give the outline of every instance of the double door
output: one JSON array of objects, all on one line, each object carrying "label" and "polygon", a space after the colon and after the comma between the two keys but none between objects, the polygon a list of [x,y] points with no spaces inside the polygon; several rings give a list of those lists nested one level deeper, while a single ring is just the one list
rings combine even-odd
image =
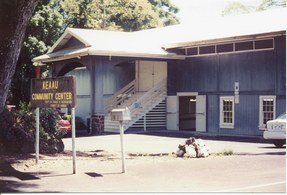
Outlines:
[{"label": "double door", "polygon": [[166,78],[167,78],[167,64],[166,62],[156,61],[138,61],[136,64],[136,90],[140,92],[143,92],[147,91],[152,88],[156,85],[161,81]]},{"label": "double door", "polygon": [[167,129],[170,130],[184,130],[191,131],[206,132],[206,96],[204,95],[180,95],[176,96],[168,96],[167,99]]}]

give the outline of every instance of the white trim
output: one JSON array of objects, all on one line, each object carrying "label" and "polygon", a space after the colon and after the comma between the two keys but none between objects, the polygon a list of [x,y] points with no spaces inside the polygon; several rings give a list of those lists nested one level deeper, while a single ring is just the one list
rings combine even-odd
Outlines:
[{"label": "white trim", "polygon": [[198,94],[198,92],[177,92],[177,96],[197,96]]},{"label": "white trim", "polygon": [[54,50],[60,46],[61,47],[67,43],[70,39],[70,38],[74,37],[84,44],[86,47],[90,47],[92,45],[89,43],[81,37],[77,35],[77,34],[73,32],[73,28],[67,28],[63,34],[56,42],[48,51],[48,53],[50,53],[54,52]]},{"label": "white trim", "polygon": [[[234,96],[220,96],[220,125],[219,123],[221,129],[222,128],[234,128],[234,122],[235,116],[234,118],[235,113],[234,98]],[[232,123],[224,123],[223,118],[224,120],[223,113],[223,102],[224,100],[228,100],[232,101]]]},{"label": "white trim", "polygon": [[273,106],[273,119],[277,118],[276,117],[276,96],[259,96],[259,129],[261,130],[265,130],[265,125],[263,119],[264,115],[263,114],[263,100],[266,99],[272,99],[274,103]]},{"label": "white trim", "polygon": [[[263,51],[274,50],[275,48],[275,42],[274,37],[269,37],[271,38],[261,39],[256,39],[241,41],[232,42],[228,42],[217,44],[212,44],[208,45],[208,44],[191,47],[187,47],[186,49],[193,48],[197,48],[197,54],[193,55],[187,55],[187,53],[186,52],[186,57],[188,58],[205,56],[218,55],[234,53],[254,52]],[[272,40],[273,43],[272,44],[273,46],[269,48],[257,49],[255,47],[255,43],[258,41],[263,41],[266,40]],[[253,46],[253,48],[252,49],[240,50],[236,50],[236,49],[235,45],[238,43],[243,43],[246,42],[252,42]],[[233,49],[232,51],[222,52],[217,53],[217,49],[218,45],[222,45],[220,44],[231,44],[233,45]],[[214,46],[215,48],[215,52],[213,53],[200,54],[199,50],[200,50],[201,47],[205,47],[207,46]]]}]

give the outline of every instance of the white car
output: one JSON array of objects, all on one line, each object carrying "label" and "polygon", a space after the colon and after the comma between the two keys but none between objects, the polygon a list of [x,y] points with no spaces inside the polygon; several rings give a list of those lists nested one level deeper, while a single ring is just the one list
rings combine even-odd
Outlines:
[{"label": "white car", "polygon": [[286,144],[286,112],[275,119],[273,120],[267,121],[266,128],[266,129],[263,134],[264,139],[272,140],[275,146],[277,147],[281,147]]}]

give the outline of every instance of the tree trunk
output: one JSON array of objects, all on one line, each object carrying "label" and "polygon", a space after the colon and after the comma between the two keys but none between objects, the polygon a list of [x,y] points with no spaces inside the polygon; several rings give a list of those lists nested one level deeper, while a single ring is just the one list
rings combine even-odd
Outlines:
[{"label": "tree trunk", "polygon": [[0,112],[3,111],[13,76],[15,72],[16,65],[23,42],[24,37],[28,22],[32,15],[35,8],[40,0],[1,0],[0,5]]}]

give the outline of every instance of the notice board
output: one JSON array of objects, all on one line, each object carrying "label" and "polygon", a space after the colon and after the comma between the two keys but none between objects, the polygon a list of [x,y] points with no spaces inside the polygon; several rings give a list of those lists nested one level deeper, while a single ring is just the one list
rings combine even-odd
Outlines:
[{"label": "notice board", "polygon": [[36,108],[74,108],[76,105],[76,81],[75,77],[71,76],[70,76],[65,77],[46,78],[40,79],[32,79],[31,82],[31,94],[30,99],[31,103],[31,107]]}]

